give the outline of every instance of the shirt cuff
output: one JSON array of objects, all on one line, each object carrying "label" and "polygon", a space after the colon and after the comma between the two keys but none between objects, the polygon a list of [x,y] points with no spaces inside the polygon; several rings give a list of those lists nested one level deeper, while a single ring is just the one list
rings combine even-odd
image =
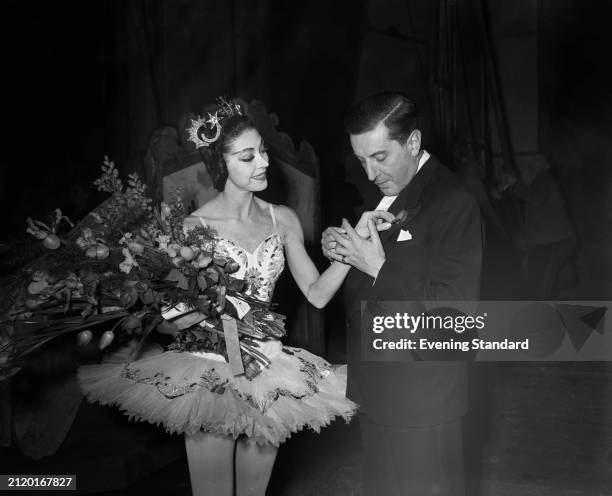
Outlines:
[{"label": "shirt cuff", "polygon": [[372,283],[372,288],[375,285],[378,278],[379,277],[382,270],[386,262],[386,260],[385,260],[379,269],[377,276],[374,279]]}]

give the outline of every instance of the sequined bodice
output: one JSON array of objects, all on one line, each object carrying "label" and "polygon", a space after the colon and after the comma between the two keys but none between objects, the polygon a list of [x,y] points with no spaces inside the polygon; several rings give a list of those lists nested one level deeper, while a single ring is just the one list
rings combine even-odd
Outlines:
[{"label": "sequined bodice", "polygon": [[284,255],[282,239],[279,233],[275,232],[263,240],[254,251],[250,252],[229,239],[217,236],[217,242],[215,246],[215,252],[221,256],[231,258],[239,264],[240,268],[233,276],[247,281],[247,294],[263,301],[271,301],[275,285],[284,267]]}]

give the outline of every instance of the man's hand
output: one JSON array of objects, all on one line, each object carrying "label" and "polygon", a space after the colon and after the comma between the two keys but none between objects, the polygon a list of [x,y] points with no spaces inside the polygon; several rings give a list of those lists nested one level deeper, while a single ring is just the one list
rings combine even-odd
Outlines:
[{"label": "man's hand", "polygon": [[374,220],[370,218],[367,223],[369,235],[369,239],[365,239],[358,234],[350,225],[346,219],[343,219],[342,227],[346,232],[346,237],[340,237],[337,241],[337,245],[335,249],[335,254],[342,256],[341,261],[349,264],[374,278],[376,278],[381,268],[385,261],[385,255]]},{"label": "man's hand", "polygon": [[[368,222],[371,218],[374,221],[377,231],[381,231],[389,229],[395,216],[387,211],[376,210],[374,211],[368,211],[363,213],[355,228],[356,233],[367,240],[370,236],[370,232],[368,226]],[[342,257],[335,253],[335,249],[338,244],[338,240],[341,238],[347,239],[347,234],[346,229],[339,227],[329,227],[323,232],[321,241],[323,254],[331,261],[335,260],[343,262]]]}]

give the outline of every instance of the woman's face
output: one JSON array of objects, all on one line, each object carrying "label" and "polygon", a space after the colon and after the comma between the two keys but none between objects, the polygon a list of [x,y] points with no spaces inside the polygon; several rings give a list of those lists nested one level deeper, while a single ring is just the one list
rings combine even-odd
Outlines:
[{"label": "woman's face", "polygon": [[227,181],[232,183],[239,189],[250,191],[259,191],[264,190],[267,186],[266,170],[269,164],[267,150],[264,145],[261,135],[254,129],[247,129],[230,144],[228,152],[223,154],[224,159],[228,170],[228,177]]}]

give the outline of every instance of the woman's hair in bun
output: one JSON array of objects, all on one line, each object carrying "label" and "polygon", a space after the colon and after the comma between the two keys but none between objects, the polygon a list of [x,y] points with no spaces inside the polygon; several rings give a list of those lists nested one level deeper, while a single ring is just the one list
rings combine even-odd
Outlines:
[{"label": "woman's hair in bun", "polygon": [[199,148],[202,159],[212,180],[214,188],[219,191],[223,191],[228,177],[228,170],[224,159],[223,154],[228,152],[231,145],[242,133],[255,127],[251,120],[245,115],[236,114],[221,120],[221,132],[218,139],[209,145]]}]

